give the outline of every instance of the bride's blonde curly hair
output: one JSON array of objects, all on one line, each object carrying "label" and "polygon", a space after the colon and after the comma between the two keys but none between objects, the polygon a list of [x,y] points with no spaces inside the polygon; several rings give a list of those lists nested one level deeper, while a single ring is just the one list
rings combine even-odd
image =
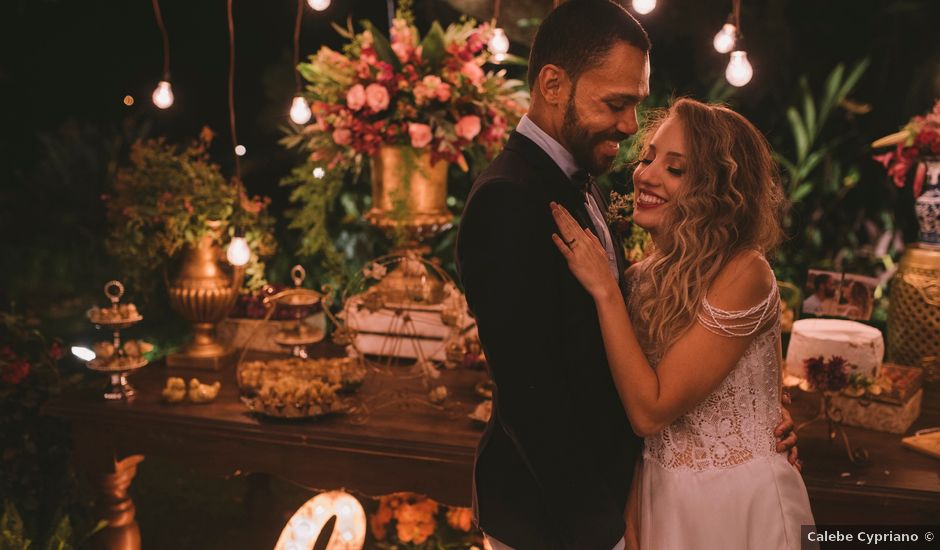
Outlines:
[{"label": "bride's blonde curly hair", "polygon": [[767,256],[783,239],[782,218],[786,203],[780,184],[779,173],[766,138],[746,118],[726,107],[683,98],[675,101],[671,106],[648,117],[640,138],[644,156],[650,141],[665,120],[674,117],[683,124],[687,156],[686,183],[680,187],[657,235],[657,244],[635,280],[630,300],[638,338],[651,359],[660,359],[667,349],[692,326],[707,290],[723,267],[741,251],[758,250]]}]

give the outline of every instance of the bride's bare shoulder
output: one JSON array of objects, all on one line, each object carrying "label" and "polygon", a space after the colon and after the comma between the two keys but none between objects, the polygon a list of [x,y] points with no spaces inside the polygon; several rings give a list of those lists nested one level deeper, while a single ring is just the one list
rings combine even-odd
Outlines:
[{"label": "bride's bare shoulder", "polygon": [[730,260],[721,270],[709,289],[707,298],[712,305],[729,310],[739,309],[749,307],[765,299],[772,289],[774,284],[774,273],[764,256],[759,251],[743,251]]}]

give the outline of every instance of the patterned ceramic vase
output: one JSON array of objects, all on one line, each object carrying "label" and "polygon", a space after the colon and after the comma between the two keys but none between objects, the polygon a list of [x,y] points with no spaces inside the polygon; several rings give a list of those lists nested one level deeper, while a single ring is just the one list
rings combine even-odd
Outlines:
[{"label": "patterned ceramic vase", "polygon": [[915,206],[919,227],[919,240],[922,247],[936,249],[940,249],[940,157],[929,157],[924,160],[926,174],[924,192],[916,200]]}]

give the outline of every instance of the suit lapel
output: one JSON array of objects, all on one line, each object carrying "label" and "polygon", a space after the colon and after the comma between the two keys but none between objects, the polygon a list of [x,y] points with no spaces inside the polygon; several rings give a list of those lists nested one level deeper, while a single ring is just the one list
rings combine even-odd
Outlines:
[{"label": "suit lapel", "polygon": [[584,203],[585,198],[556,163],[542,148],[525,136],[513,130],[507,142],[506,148],[519,154],[534,165],[543,176],[549,200],[556,200],[567,209],[583,228],[595,229]]},{"label": "suit lapel", "polygon": [[[611,231],[608,225],[608,229],[614,249],[616,261],[621,281],[622,283],[624,279],[624,272],[627,266],[624,251],[622,238],[619,232]],[[609,207],[609,203],[607,199],[597,186],[592,183],[590,187],[593,196],[600,207],[606,223],[606,218]]]}]

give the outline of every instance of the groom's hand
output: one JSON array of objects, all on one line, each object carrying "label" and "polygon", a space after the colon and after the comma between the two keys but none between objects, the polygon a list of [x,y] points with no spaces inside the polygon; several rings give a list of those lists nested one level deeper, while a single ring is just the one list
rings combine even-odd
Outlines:
[{"label": "groom's hand", "polygon": [[802,465],[801,461],[798,459],[797,436],[794,430],[794,423],[789,412],[785,407],[781,406],[781,423],[774,429],[774,434],[777,440],[776,450],[779,452],[788,452],[788,461],[799,470],[801,471]]}]

